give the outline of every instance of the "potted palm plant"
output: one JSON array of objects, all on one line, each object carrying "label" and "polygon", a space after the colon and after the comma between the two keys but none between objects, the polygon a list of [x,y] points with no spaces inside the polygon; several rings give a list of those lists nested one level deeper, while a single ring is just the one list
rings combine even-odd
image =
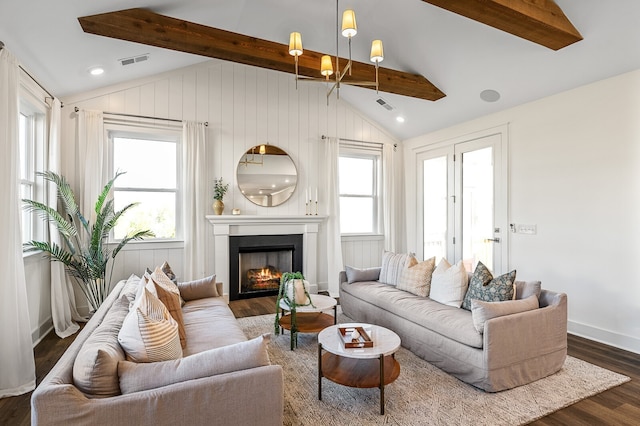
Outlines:
[{"label": "potted palm plant", "polygon": [[113,199],[106,200],[115,181],[123,172],[119,172],[109,181],[100,194],[95,204],[96,219],[94,224],[90,223],[80,211],[73,191],[64,177],[51,171],[36,174],[43,177],[45,181],[54,183],[57,187],[58,197],[64,207],[65,215],[41,202],[28,199],[22,199],[26,210],[36,212],[45,220],[53,224],[60,233],[63,242],[62,246],[46,241],[30,241],[24,244],[23,251],[42,251],[53,261],[63,262],[67,274],[74,279],[87,298],[92,311],[96,311],[111,291],[111,279],[115,257],[128,242],[155,235],[149,230],[139,230],[129,234],[113,248],[108,242],[110,232],[124,213],[138,203],[132,203],[115,212]]}]

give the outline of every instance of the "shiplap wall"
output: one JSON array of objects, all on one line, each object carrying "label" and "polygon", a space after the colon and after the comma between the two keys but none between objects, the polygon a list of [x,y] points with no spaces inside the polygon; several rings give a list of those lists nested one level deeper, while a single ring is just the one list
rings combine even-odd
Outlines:
[{"label": "shiplap wall", "polygon": [[[211,166],[203,180],[208,183],[219,177],[232,184],[225,198],[225,214],[230,214],[232,208],[239,208],[243,214],[272,215],[300,215],[305,213],[304,188],[318,186],[321,214],[326,200],[326,192],[319,182],[318,160],[322,154],[321,135],[385,143],[398,143],[396,139],[344,101],[337,101],[333,95],[327,105],[325,84],[299,82],[297,91],[292,75],[219,61],[213,60],[195,66],[66,98],[63,114],[63,172],[76,188],[83,177],[84,167],[75,166],[77,118],[73,108],[184,120],[208,122],[208,162]],[[289,153],[297,167],[299,176],[298,187],[289,201],[277,207],[260,207],[245,199],[238,189],[235,177],[236,165],[246,150],[255,145],[264,143],[277,145]],[[116,265],[115,278],[124,278],[133,273],[139,274],[146,267],[156,265],[167,259],[179,275],[182,263],[182,249],[180,244],[158,244],[144,246],[132,246],[121,254]],[[382,242],[378,237],[368,241],[361,239],[343,242],[345,264],[361,267],[377,265],[380,260]],[[320,290],[326,283],[326,249],[324,229],[321,229],[318,265]],[[207,258],[213,260],[213,233],[210,225],[207,234]],[[213,213],[210,205],[201,217]],[[214,273],[212,262],[207,272]]]}]

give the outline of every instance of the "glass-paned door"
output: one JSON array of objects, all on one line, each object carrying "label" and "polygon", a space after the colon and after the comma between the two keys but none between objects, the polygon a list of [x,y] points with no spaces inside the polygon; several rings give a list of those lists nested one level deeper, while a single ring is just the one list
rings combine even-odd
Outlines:
[{"label": "glass-paned door", "polygon": [[462,196],[458,204],[461,235],[460,243],[457,247],[459,255],[468,271],[472,272],[479,261],[486,265],[492,271],[494,266],[493,245],[495,241],[494,234],[494,183],[493,160],[493,146],[488,146],[468,151],[461,151],[458,155],[459,162],[455,165],[460,167],[460,192]]},{"label": "glass-paned door", "polygon": [[459,142],[446,147],[424,152],[418,156],[418,163],[421,173],[418,189],[423,201],[419,205],[421,216],[418,223],[418,246],[422,251],[423,260],[435,255],[437,263],[443,256],[451,263],[462,260],[467,270],[473,272],[479,260],[495,273],[501,273],[503,265],[503,258],[506,268],[506,248],[502,239],[502,230],[506,229],[506,191],[504,191],[501,134],[496,134]]},{"label": "glass-paned door", "polygon": [[425,260],[435,255],[437,260],[447,256],[447,235],[448,225],[447,221],[448,203],[447,155],[443,155],[423,160],[423,184],[424,188],[423,209],[423,255]]}]

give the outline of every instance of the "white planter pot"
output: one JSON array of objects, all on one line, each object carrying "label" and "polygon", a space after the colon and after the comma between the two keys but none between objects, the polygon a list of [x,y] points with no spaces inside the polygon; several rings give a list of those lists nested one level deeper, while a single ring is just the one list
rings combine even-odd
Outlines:
[{"label": "white planter pot", "polygon": [[309,283],[300,279],[293,279],[295,280],[290,280],[285,283],[285,288],[286,294],[289,300],[293,301],[297,305],[307,305],[309,302],[308,298],[306,295],[305,291],[308,287]]}]

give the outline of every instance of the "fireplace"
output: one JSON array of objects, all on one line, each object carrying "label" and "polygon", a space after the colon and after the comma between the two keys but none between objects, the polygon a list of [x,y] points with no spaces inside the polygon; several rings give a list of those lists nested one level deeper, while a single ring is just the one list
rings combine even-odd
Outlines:
[{"label": "fireplace", "polygon": [[229,300],[235,300],[277,294],[279,287],[281,274],[285,272],[302,271],[303,260],[303,234],[288,234],[281,235],[229,236]]}]

